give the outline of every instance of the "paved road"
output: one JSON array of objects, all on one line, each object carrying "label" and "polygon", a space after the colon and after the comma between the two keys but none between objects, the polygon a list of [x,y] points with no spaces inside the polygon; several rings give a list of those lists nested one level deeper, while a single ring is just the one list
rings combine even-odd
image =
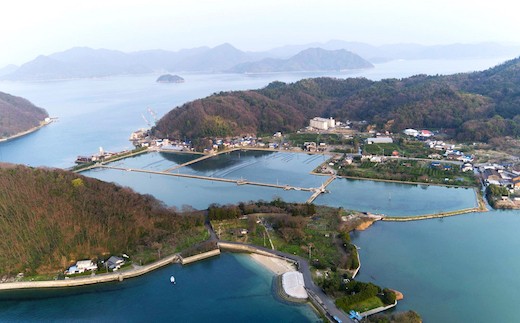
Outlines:
[{"label": "paved road", "polygon": [[285,253],[277,250],[273,250],[258,246],[235,242],[225,241],[227,243],[238,245],[244,245],[281,257],[286,258],[297,263],[298,269],[303,275],[305,283],[306,288],[311,291],[314,295],[318,296],[326,307],[327,311],[331,316],[335,316],[339,318],[344,322],[352,322],[346,314],[342,311],[337,308],[333,300],[323,292],[321,288],[317,286],[313,282],[309,264],[307,260],[303,258],[298,256]]},{"label": "paved road", "polygon": [[[326,307],[326,311],[332,316],[340,318],[342,322],[352,322],[346,314],[337,308],[333,300],[324,293],[320,287],[316,286],[313,282],[309,264],[307,260],[298,256],[285,253],[280,251],[252,245],[241,243],[226,241],[224,242],[237,245],[243,245],[281,257],[286,258],[296,263],[299,271],[301,272],[304,278],[306,289],[319,298]],[[211,223],[204,223],[209,232],[212,240],[218,241],[218,238],[213,229]]]}]

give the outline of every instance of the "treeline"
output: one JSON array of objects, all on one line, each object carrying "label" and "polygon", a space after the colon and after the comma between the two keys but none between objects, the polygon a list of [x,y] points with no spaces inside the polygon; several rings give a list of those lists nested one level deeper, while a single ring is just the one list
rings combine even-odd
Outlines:
[{"label": "treeline", "polygon": [[194,227],[203,226],[204,215],[194,215],[186,216],[176,213],[151,196],[138,194],[127,188],[78,175],[66,171],[8,165],[3,165],[0,169],[0,255],[0,274],[15,274],[19,272],[33,273],[50,273],[62,270],[75,260],[98,258],[108,254],[117,254],[126,253],[131,255],[144,250],[154,250],[158,244],[175,246],[191,236]]},{"label": "treeline", "polygon": [[23,98],[14,96],[1,92],[0,93],[0,138],[8,137],[28,130],[39,125],[48,115],[44,109],[37,107],[27,100]]},{"label": "treeline", "polygon": [[[509,197],[509,191],[506,187],[493,184],[489,184],[486,188],[485,192],[486,198],[491,207],[496,208],[498,207],[498,201],[499,201],[504,197]],[[503,208],[506,206],[502,205],[499,207]],[[509,206],[508,204],[509,208],[511,208],[510,204]]]},{"label": "treeline", "polygon": [[257,213],[280,213],[289,214],[293,216],[310,216],[316,214],[316,208],[314,204],[288,203],[279,198],[269,202],[265,201],[249,202],[246,203],[242,202],[237,205],[231,204],[228,205],[212,204],[208,207],[208,216],[209,220],[216,220],[235,219],[245,215]]},{"label": "treeline", "polygon": [[333,117],[342,120],[365,120],[384,129],[397,132],[407,128],[439,128],[452,130],[458,139],[468,141],[487,141],[493,138],[509,135],[520,136],[520,59],[514,59],[487,71],[446,76],[433,76],[419,75],[402,79],[387,79],[375,82],[362,78],[339,79],[325,78],[307,79],[291,84],[276,81],[261,90],[248,91],[222,92],[203,99],[193,101],[171,111],[162,118],[152,130],[156,136],[173,139],[186,138],[222,137],[249,134],[270,134],[277,131],[293,132],[307,125],[309,119],[316,116]]}]

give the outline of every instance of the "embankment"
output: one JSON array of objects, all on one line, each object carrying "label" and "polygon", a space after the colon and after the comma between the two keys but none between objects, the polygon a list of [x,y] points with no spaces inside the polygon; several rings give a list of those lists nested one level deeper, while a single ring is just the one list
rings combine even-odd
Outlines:
[{"label": "embankment", "polygon": [[127,278],[137,277],[164,266],[178,261],[179,257],[175,255],[170,256],[145,266],[135,266],[131,269],[115,272],[74,278],[62,280],[42,281],[30,281],[6,283],[0,284],[0,290],[20,289],[43,288],[47,288],[70,287],[87,285],[117,281],[121,281]]},{"label": "embankment", "polygon": [[215,249],[210,251],[199,254],[193,256],[182,258],[181,256],[180,260],[182,265],[186,265],[194,262],[209,258],[215,256],[220,255],[220,249]]}]

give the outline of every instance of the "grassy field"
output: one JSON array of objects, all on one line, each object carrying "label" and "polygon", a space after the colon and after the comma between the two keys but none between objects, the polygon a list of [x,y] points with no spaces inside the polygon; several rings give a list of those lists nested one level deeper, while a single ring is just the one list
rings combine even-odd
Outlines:
[{"label": "grassy field", "polygon": [[351,310],[354,310],[361,313],[375,308],[385,306],[385,305],[382,301],[378,296],[374,296],[365,300],[351,305],[347,307],[342,309],[347,312]]},{"label": "grassy field", "polygon": [[[213,227],[220,239],[251,244],[271,248],[270,237],[275,249],[288,253],[298,255],[308,259],[311,255],[311,264],[317,268],[344,267],[349,261],[346,249],[343,245],[343,236],[338,231],[340,220],[340,216],[337,209],[325,207],[318,207],[316,215],[312,217],[290,216],[283,214],[272,214],[250,215],[246,218],[218,221],[212,221]],[[296,222],[289,225],[299,227],[292,232],[275,224],[283,217]],[[247,233],[242,233],[245,228]]]},{"label": "grassy field", "polygon": [[426,146],[424,142],[419,141],[401,140],[397,140],[393,143],[384,143],[378,144],[376,143],[363,145],[363,150],[365,154],[391,156],[394,151],[398,152],[400,156],[412,157],[419,158],[427,158],[428,155],[434,153],[435,151]]},{"label": "grassy field", "polygon": [[478,186],[478,181],[472,172],[462,172],[457,165],[442,163],[438,166],[432,166],[431,162],[424,161],[397,159],[389,159],[381,163],[371,162],[367,160],[363,161],[355,162],[350,165],[346,165],[338,169],[338,175],[343,176],[389,180],[416,182],[420,183],[443,184],[466,186]]}]

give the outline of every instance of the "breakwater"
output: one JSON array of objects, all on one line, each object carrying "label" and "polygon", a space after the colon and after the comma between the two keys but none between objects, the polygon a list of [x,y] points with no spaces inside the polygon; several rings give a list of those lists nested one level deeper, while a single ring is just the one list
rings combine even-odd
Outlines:
[{"label": "breakwater", "polygon": [[215,249],[210,251],[188,257],[180,257],[180,261],[182,265],[186,265],[194,262],[202,260],[219,255],[221,254],[220,249]]}]

